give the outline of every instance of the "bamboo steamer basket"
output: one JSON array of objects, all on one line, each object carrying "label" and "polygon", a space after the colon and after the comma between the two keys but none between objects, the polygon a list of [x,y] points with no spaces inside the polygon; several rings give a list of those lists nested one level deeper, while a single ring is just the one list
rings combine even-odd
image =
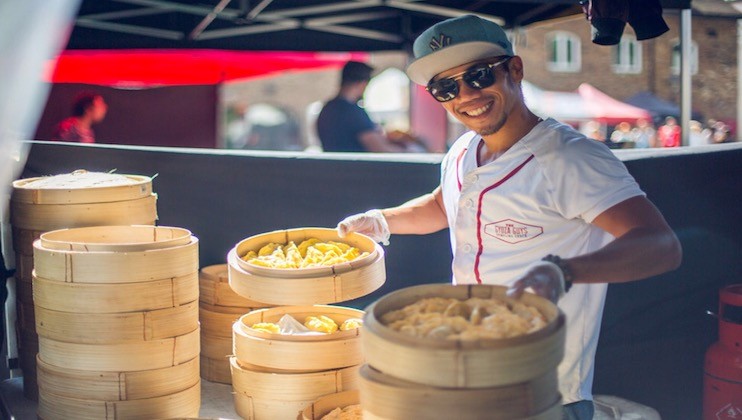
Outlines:
[{"label": "bamboo steamer basket", "polygon": [[36,327],[36,317],[33,303],[29,303],[22,300],[18,300],[16,304],[17,306],[17,314],[16,325],[22,329],[25,329],[30,331],[34,331]]},{"label": "bamboo steamer basket", "polygon": [[198,299],[198,275],[196,271],[184,276],[143,282],[131,283],[98,284],[86,283],[67,283],[34,276],[33,283],[33,301],[35,306],[63,312],[98,313],[149,311],[175,307],[187,304]]},{"label": "bamboo steamer basket", "polygon": [[244,313],[256,308],[261,308],[270,306],[270,305],[245,298],[235,293],[229,284],[228,264],[219,264],[203,267],[200,271],[199,283],[200,287],[200,301],[205,304],[223,307],[228,307],[251,308]]},{"label": "bamboo steamer basket", "polygon": [[134,400],[157,397],[171,394],[191,388],[199,382],[199,359],[195,358],[178,365],[157,369],[123,372],[91,371],[77,370],[52,365],[44,362],[41,358],[37,358],[37,375],[40,388],[48,392],[62,397],[79,398],[108,401]]},{"label": "bamboo steamer basket", "polygon": [[201,325],[202,335],[231,338],[232,336],[232,326],[241,316],[253,310],[253,308],[247,308],[209,305],[202,302],[199,305],[199,318]]},{"label": "bamboo steamer basket", "polygon": [[36,307],[36,331],[38,335],[57,341],[77,343],[98,344],[109,344],[155,340],[180,336],[198,329],[199,325],[197,302],[195,301],[182,305],[170,308],[139,312],[111,313],[94,314],[71,312],[61,312],[40,307]]},{"label": "bamboo steamer basket", "polygon": [[70,369],[79,370],[117,372],[157,369],[175,366],[186,362],[198,356],[200,351],[199,340],[199,330],[197,329],[189,333],[177,337],[145,341],[110,344],[91,344],[62,342],[39,336],[39,356],[45,363],[56,366],[63,366]]},{"label": "bamboo steamer basket", "polygon": [[32,280],[33,264],[33,255],[16,254],[16,271],[15,276],[17,280],[21,281],[25,281],[30,284]]},{"label": "bamboo steamer basket", "polygon": [[71,419],[84,420],[97,420],[104,419],[108,420],[133,419],[160,419],[164,418],[198,416],[201,403],[200,382],[188,389],[167,395],[144,399],[107,401],[90,399],[71,398],[51,393],[41,388],[39,394],[39,404],[38,415],[41,420],[67,420]]},{"label": "bamboo steamer basket", "polygon": [[136,199],[150,196],[152,192],[152,178],[146,176],[90,172],[83,170],[77,170],[71,173],[47,177],[28,178],[14,181],[12,200],[23,203],[34,204],[60,204],[106,202],[112,202]]},{"label": "bamboo steamer basket", "polygon": [[23,229],[12,226],[12,240],[13,246],[16,256],[21,255],[33,257],[33,242],[38,239],[43,232]]},{"label": "bamboo steamer basket", "polygon": [[201,344],[201,356],[216,360],[223,360],[228,366],[228,357],[232,355],[233,351],[232,346],[232,337],[217,337],[204,334],[201,334],[200,342]]},{"label": "bamboo steamer basket", "polygon": [[[132,283],[184,276],[198,272],[198,239],[188,234],[188,243],[164,248],[160,248],[156,241],[131,244],[125,236],[114,237],[109,235],[107,243],[99,242],[81,242],[79,238],[88,234],[90,229],[102,232],[108,230],[112,233],[140,230],[169,232],[174,228],[147,226],[139,226],[117,227],[101,226],[96,228],[82,228],[48,232],[42,235],[34,244],[34,267],[36,276],[50,280],[72,283]],[[62,237],[66,238],[66,242],[76,250],[49,249],[45,245],[53,242],[55,248],[61,248]],[[46,240],[48,234],[54,241]],[[132,252],[132,246],[139,249]],[[82,250],[87,247],[92,251]]]},{"label": "bamboo steamer basket", "polygon": [[40,235],[40,243],[43,248],[49,250],[75,251],[86,252],[134,252],[168,248],[187,245],[191,242],[191,231],[182,228],[145,225],[132,225],[128,226],[96,226],[71,229],[62,229],[44,233]]},{"label": "bamboo steamer basket", "polygon": [[[17,301],[28,305],[32,308],[34,304],[33,293],[33,283],[32,278],[27,279],[23,279],[17,278],[15,284],[16,289]],[[19,313],[18,316],[22,316]]]},{"label": "bamboo steamer basket", "polygon": [[299,373],[279,373],[255,366],[245,367],[239,363],[233,356],[230,360],[232,375],[232,383],[235,394],[235,403],[237,413],[244,418],[253,419],[296,419],[301,410],[320,396],[345,390],[358,389],[358,366],[317,372]]},{"label": "bamboo steamer basket", "polygon": [[[241,241],[228,253],[229,283],[233,290],[239,295],[249,299],[274,305],[299,305],[335,303],[350,300],[367,295],[382,286],[386,278],[383,249],[371,239],[361,234],[351,233],[345,238],[339,238],[335,229],[321,228],[301,228],[276,231],[250,237]],[[323,241],[332,241],[343,242],[370,254],[352,261],[329,266],[295,269],[277,269],[258,266],[248,263],[241,258],[251,250],[256,251],[270,242],[284,244],[293,241],[298,244],[309,238],[317,238]]]},{"label": "bamboo steamer basket", "polygon": [[211,382],[215,382],[225,384],[231,384],[232,382],[229,359],[225,357],[221,359],[214,359],[203,356],[200,357],[200,377]]},{"label": "bamboo steamer basket", "polygon": [[321,420],[323,416],[328,414],[336,408],[344,408],[351,405],[360,404],[360,396],[358,390],[350,390],[329,394],[319,398],[302,411],[300,420]]},{"label": "bamboo steamer basket", "polygon": [[535,307],[547,318],[547,325],[538,331],[521,336],[503,339],[483,339],[475,341],[441,340],[413,337],[387,328],[380,321],[382,315],[429,297],[442,297],[463,300],[473,297],[513,300],[505,296],[506,287],[490,285],[459,285],[432,284],[409,287],[387,294],[368,307],[364,319],[363,350],[368,364],[390,376],[416,383],[449,388],[467,388],[494,387],[524,382],[543,375],[557,367],[564,355],[565,327],[565,317],[558,307],[549,301],[528,292],[521,297],[521,302]]},{"label": "bamboo steamer basket", "polygon": [[345,307],[325,305],[314,305],[312,306],[290,306],[256,310],[242,316],[233,326],[233,353],[240,362],[272,369],[299,372],[327,370],[357,365],[363,362],[363,355],[361,349],[361,328],[320,335],[291,335],[273,334],[254,330],[250,327],[257,323],[266,322],[277,323],[284,314],[289,314],[302,324],[307,316],[325,315],[331,318],[339,325],[349,318],[363,318],[363,311]]},{"label": "bamboo steamer basket", "polygon": [[48,231],[64,227],[73,228],[89,226],[120,224],[126,225],[135,224],[154,224],[156,220],[156,194],[151,194],[150,196],[126,201],[73,204],[33,204],[11,201],[11,225],[29,230],[42,231]]},{"label": "bamboo steamer basket", "polygon": [[[541,419],[561,420],[561,396],[558,391],[557,369],[553,369],[544,375],[522,383],[499,387],[479,388],[443,388],[417,384],[400,380],[375,370],[368,365],[360,367],[360,399],[365,418],[390,419],[433,418],[455,418],[463,420],[486,419],[490,420]],[[556,415],[542,415],[556,405],[560,408]]]}]

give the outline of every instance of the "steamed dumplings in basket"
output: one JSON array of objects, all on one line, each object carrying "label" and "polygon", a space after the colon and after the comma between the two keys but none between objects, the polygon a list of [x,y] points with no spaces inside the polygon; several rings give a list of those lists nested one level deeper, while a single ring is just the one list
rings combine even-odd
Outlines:
[{"label": "steamed dumplings in basket", "polygon": [[323,242],[316,238],[311,238],[301,242],[298,246],[292,241],[287,244],[270,243],[264,246],[257,251],[250,251],[241,258],[251,264],[270,268],[293,269],[326,266],[347,262],[369,255],[369,252],[362,252],[357,248],[341,242],[331,241]]},{"label": "steamed dumplings in basket", "polygon": [[435,298],[422,299],[415,303],[400,309],[388,312],[381,317],[382,323],[394,330],[414,337],[455,340],[500,339],[518,336],[534,332],[544,327],[547,323],[545,316],[536,308],[520,302],[508,301],[497,299],[470,298],[463,301],[452,298]]}]

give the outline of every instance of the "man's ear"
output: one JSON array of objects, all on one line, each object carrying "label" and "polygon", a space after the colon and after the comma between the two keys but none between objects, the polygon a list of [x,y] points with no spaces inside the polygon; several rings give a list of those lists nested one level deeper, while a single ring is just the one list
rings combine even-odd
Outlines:
[{"label": "man's ear", "polygon": [[512,80],[517,83],[523,80],[524,76],[523,62],[520,56],[513,56],[507,63],[509,74]]}]

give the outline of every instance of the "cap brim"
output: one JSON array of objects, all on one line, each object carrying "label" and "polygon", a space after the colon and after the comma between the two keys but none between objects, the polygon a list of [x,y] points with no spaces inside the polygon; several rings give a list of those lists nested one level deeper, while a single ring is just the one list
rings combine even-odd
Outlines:
[{"label": "cap brim", "polygon": [[497,56],[510,55],[504,48],[496,44],[485,42],[467,42],[447,47],[425,56],[411,63],[406,70],[408,77],[414,82],[421,85],[426,85],[435,75],[452,68],[475,61]]}]

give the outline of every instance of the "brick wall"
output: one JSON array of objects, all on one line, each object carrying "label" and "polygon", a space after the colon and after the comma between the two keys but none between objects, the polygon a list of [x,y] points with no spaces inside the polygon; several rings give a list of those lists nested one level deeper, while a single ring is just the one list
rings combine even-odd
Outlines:
[{"label": "brick wall", "polygon": [[[527,80],[544,89],[567,91],[575,90],[581,82],[588,82],[616,99],[623,100],[643,90],[652,92],[659,97],[676,103],[680,102],[679,76],[671,73],[672,46],[679,40],[680,14],[667,12],[664,17],[671,30],[657,38],[640,42],[642,46],[642,72],[638,74],[618,74],[611,70],[613,47],[595,45],[591,41],[591,28],[582,15],[570,17],[533,25],[514,34],[516,53],[523,56]],[[694,111],[699,112],[706,118],[735,120],[737,115],[737,26],[736,19],[696,16],[692,16],[692,39],[698,44],[699,60],[698,73],[692,76],[692,106]],[[563,73],[548,71],[547,66],[546,37],[551,31],[569,31],[581,38],[582,70],[575,73]],[[628,24],[623,34],[633,34],[633,30]]]}]

